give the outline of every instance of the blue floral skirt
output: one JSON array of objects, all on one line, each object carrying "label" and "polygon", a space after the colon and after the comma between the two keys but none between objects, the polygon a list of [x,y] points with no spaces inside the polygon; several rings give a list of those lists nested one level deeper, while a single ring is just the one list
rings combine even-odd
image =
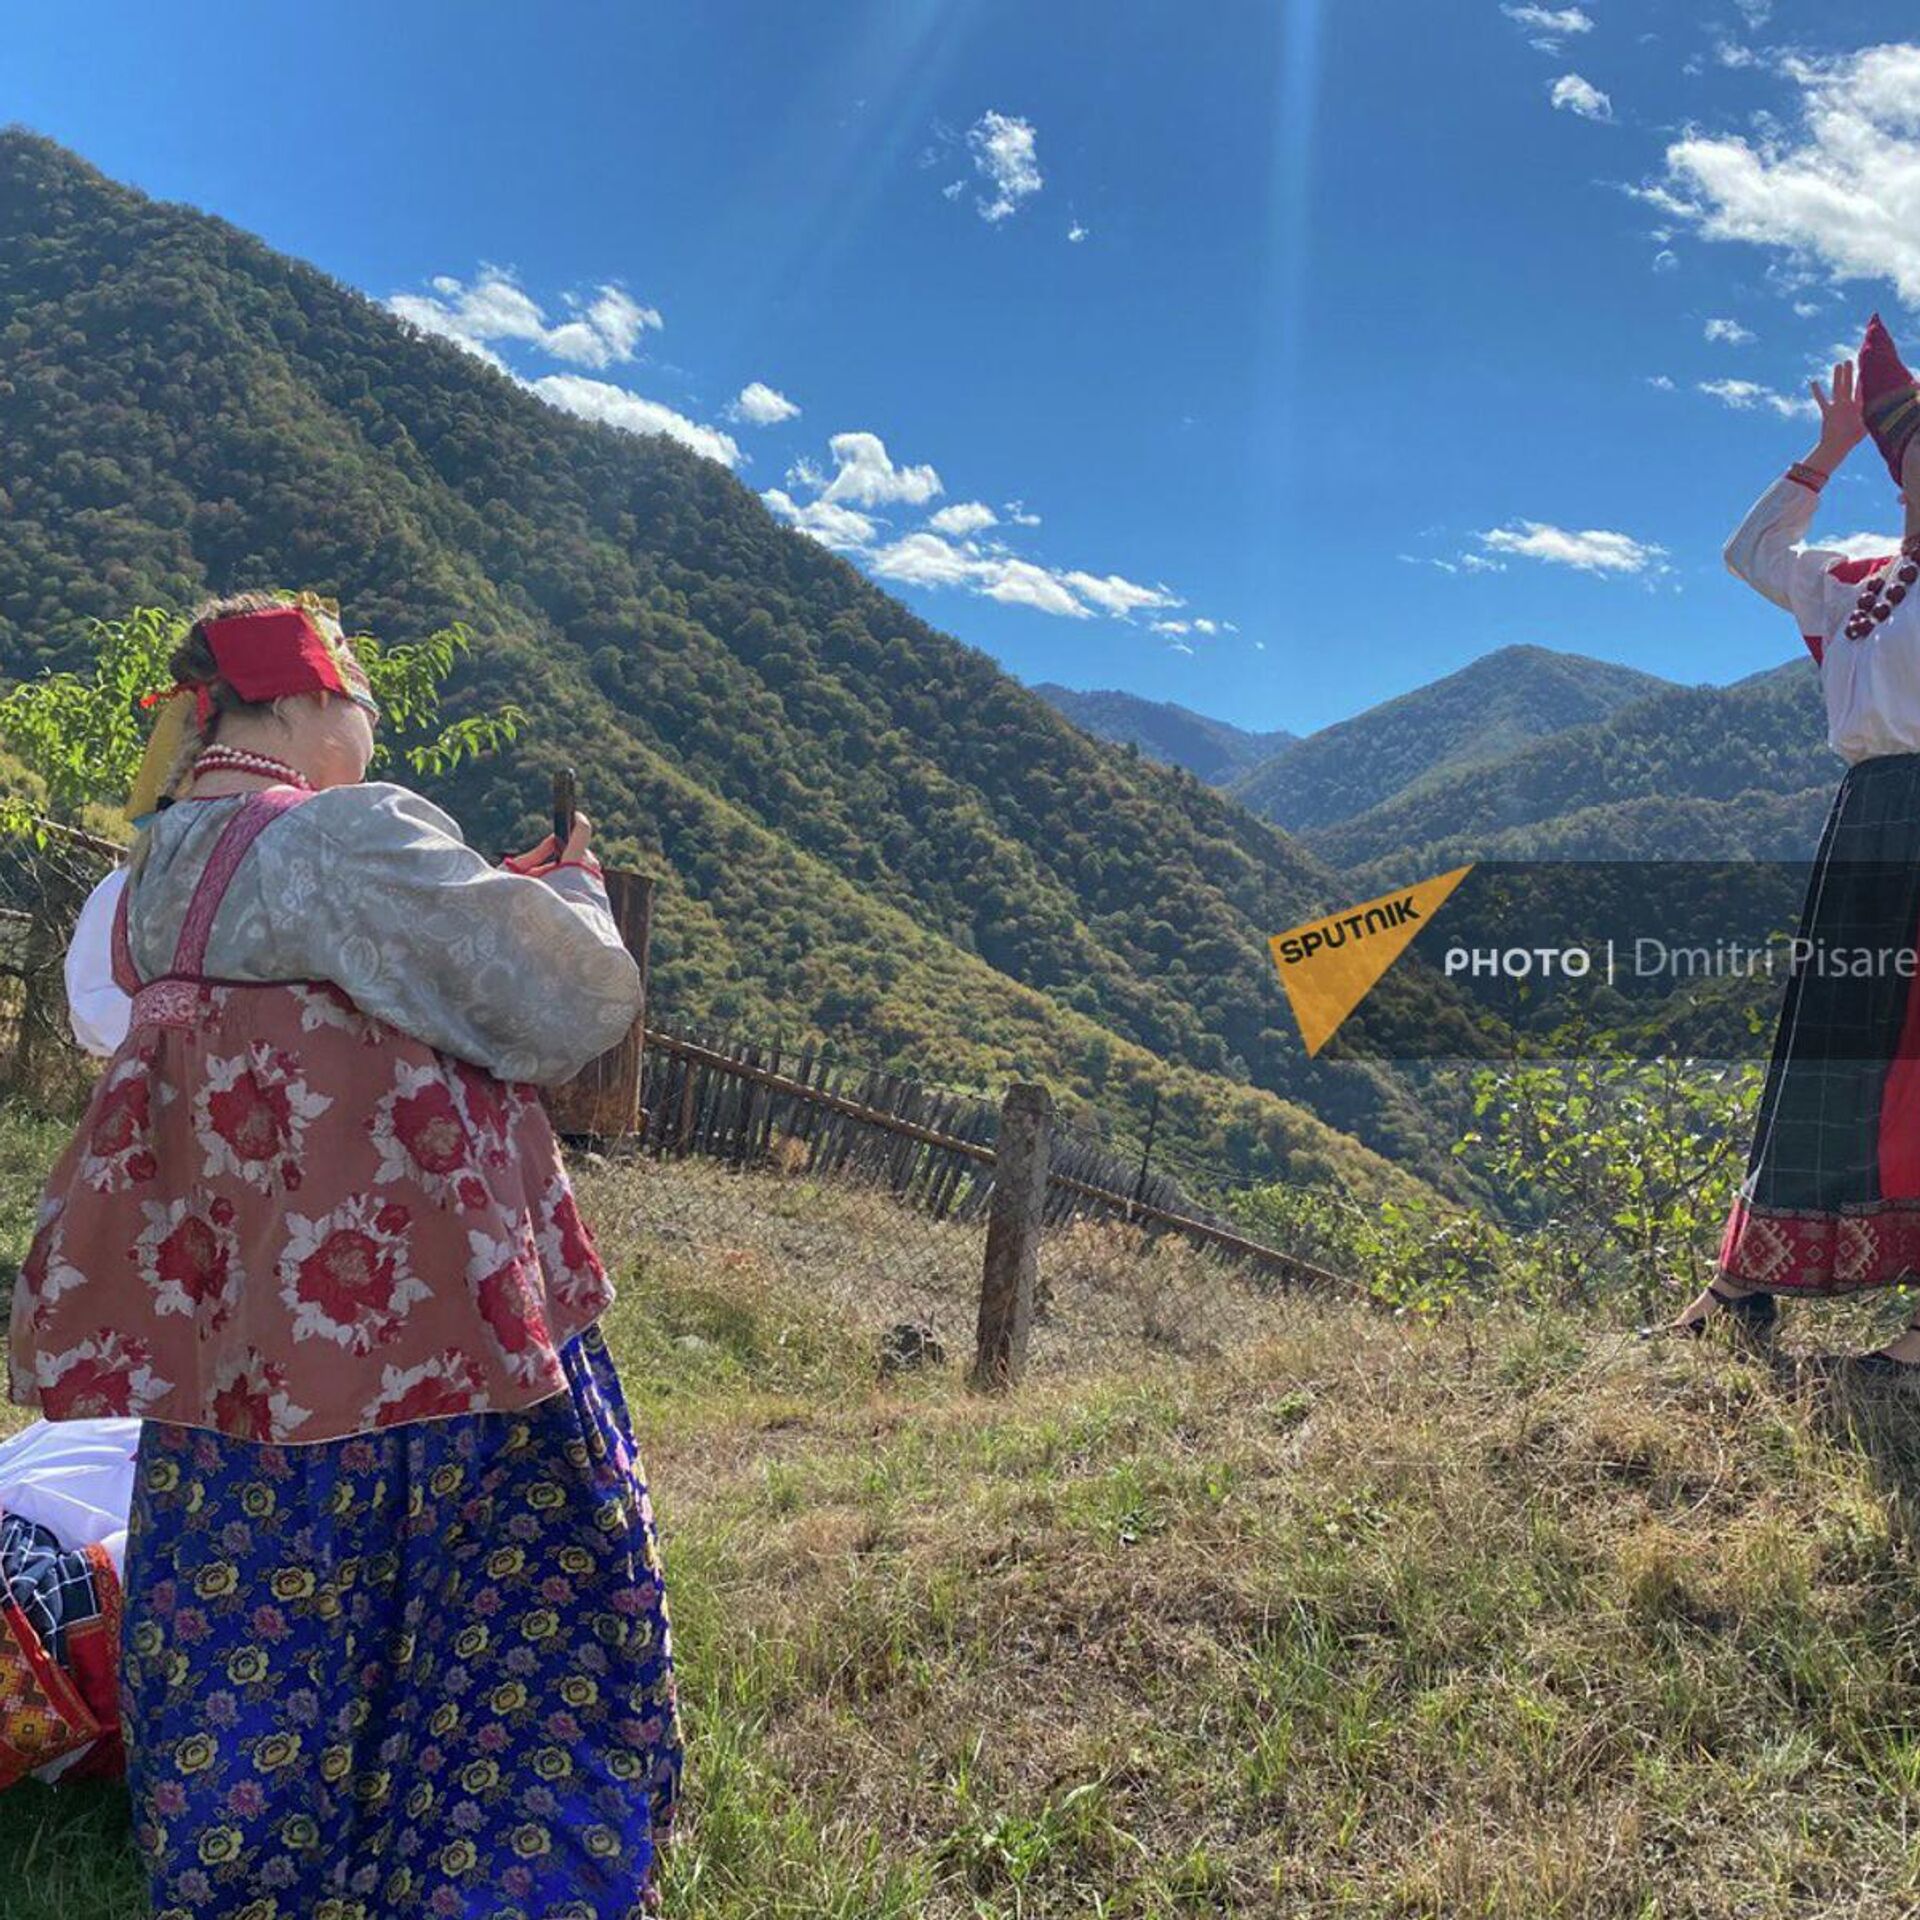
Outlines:
[{"label": "blue floral skirt", "polygon": [[240,1441],[208,1430],[148,1420],[142,1429],[130,1523],[121,1683],[137,1844],[150,1872],[155,1920],[632,1920],[660,1909],[655,1871],[678,1801],[683,1755],[666,1598],[652,1509],[616,1368],[596,1325],[561,1349],[570,1388],[528,1409],[433,1418],[350,1439],[291,1446]]}]

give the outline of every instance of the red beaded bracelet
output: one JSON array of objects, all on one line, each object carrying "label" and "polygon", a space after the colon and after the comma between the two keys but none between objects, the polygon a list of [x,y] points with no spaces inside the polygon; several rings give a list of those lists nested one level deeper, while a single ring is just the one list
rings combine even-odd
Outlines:
[{"label": "red beaded bracelet", "polygon": [[1818,493],[1827,483],[1830,476],[1805,463],[1795,462],[1787,469],[1787,477]]}]

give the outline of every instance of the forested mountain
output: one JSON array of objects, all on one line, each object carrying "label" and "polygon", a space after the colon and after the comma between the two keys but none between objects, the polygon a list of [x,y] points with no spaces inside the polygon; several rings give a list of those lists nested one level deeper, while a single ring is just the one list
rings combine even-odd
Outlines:
[{"label": "forested mountain", "polygon": [[1101,739],[1132,746],[1153,759],[1185,769],[1210,784],[1222,785],[1271,757],[1299,737],[1285,730],[1254,732],[1200,714],[1176,703],[1151,701],[1120,690],[1077,691],[1052,683],[1036,683],[1032,688],[1077,725]]},{"label": "forested mountain", "polygon": [[1804,656],[1725,687],[1671,688],[1626,706],[1605,720],[1569,730],[1493,765],[1452,773],[1350,819],[1303,836],[1315,851],[1341,867],[1424,872],[1459,858],[1809,858],[1843,765],[1827,746],[1818,674]]},{"label": "forested mountain", "polygon": [[1453,674],[1297,740],[1230,784],[1229,792],[1258,814],[1290,830],[1330,826],[1400,798],[1411,802],[1446,776],[1501,761],[1563,731],[1599,720],[1672,683],[1634,669],[1538,646],[1514,645],[1489,653]]},{"label": "forested mountain", "polygon": [[[839,558],[780,524],[732,473],[665,438],[634,435],[554,411],[510,378],[219,220],[120,188],[53,143],[13,129],[0,146],[0,675],[80,661],[90,618],[252,585],[302,585],[340,597],[351,625],[400,641],[462,619],[477,639],[449,705],[453,714],[516,697],[538,713],[524,749],[466,769],[434,790],[489,850],[535,838],[553,765],[574,761],[607,858],[650,865],[662,878],[654,956],[656,1006],[758,1035],[824,1039],[940,1077],[1036,1071],[1110,1112],[1138,1115],[1153,1084],[1171,1095],[1166,1121],[1243,1171],[1361,1163],[1348,1134],[1410,1166],[1449,1178],[1430,1123],[1399,1080],[1377,1067],[1305,1060],[1264,939],[1351,896],[1293,841],[1187,774],[1093,741],[978,651],[932,629]],[[1371,1021],[1437,1017],[1412,979],[1370,1002]]]}]

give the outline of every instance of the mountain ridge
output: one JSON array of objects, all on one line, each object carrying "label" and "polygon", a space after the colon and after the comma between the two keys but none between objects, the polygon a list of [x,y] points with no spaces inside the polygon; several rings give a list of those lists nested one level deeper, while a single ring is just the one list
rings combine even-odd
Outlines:
[{"label": "mountain ridge", "polygon": [[1295,833],[1333,825],[1453,773],[1498,761],[1554,734],[1598,718],[1673,682],[1615,663],[1525,643],[1499,647],[1449,674],[1305,736],[1231,782],[1229,792],[1262,817]]},{"label": "mountain ridge", "polygon": [[502,374],[214,216],[146,199],[36,134],[0,133],[0,417],[14,461],[0,494],[0,672],[30,673],[84,658],[87,624],[150,598],[185,605],[211,586],[306,584],[339,596],[351,622],[402,639],[462,619],[477,638],[448,698],[449,717],[538,691],[536,726],[520,750],[432,784],[476,837],[504,846],[537,829],[553,764],[578,762],[606,856],[662,872],[654,972],[658,997],[684,1016],[825,1041],[943,1073],[1041,1071],[1122,1126],[1138,1124],[1155,1083],[1174,1096],[1162,1121],[1212,1145],[1237,1175],[1343,1163],[1382,1177],[1381,1154],[1431,1178],[1451,1179],[1437,1128],[1407,1086],[1379,1067],[1306,1060],[1264,947],[1267,935],[1340,900],[1343,883],[1286,836],[1192,778],[1095,743],[976,649],[936,631],[839,558],[785,526],[733,474],[673,442],[559,414]]},{"label": "mountain ridge", "polygon": [[1133,745],[1142,753],[1190,772],[1216,786],[1264,761],[1299,737],[1287,729],[1249,730],[1170,701],[1153,701],[1117,688],[1077,691],[1052,682],[1036,682],[1030,687],[1083,729],[1118,745]]}]

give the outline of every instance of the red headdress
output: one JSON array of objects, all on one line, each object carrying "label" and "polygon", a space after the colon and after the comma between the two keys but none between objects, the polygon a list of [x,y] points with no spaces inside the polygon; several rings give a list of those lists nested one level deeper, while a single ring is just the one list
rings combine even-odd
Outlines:
[{"label": "red headdress", "polygon": [[[332,610],[317,600],[303,600],[206,621],[202,628],[221,676],[243,701],[263,702],[287,695],[331,690],[351,696],[366,692],[366,678],[321,619]],[[143,697],[144,706],[178,693],[193,692],[199,721],[203,726],[210,711],[210,689],[205,682],[178,683]]]},{"label": "red headdress", "polygon": [[1920,385],[1907,368],[1877,312],[1870,319],[1859,355],[1859,393],[1865,422],[1898,487],[1904,485],[1902,468],[1907,446],[1920,426]]},{"label": "red headdress", "polygon": [[[366,676],[340,639],[337,606],[308,593],[296,601],[207,621],[203,627],[220,676],[242,700],[264,702],[286,695],[331,691],[365,701],[368,688]],[[212,710],[211,687],[206,681],[179,682],[142,696],[142,707],[165,703],[152,731],[129,801],[129,812],[137,821],[158,803],[160,783],[185,740],[185,703],[175,696],[193,695],[195,720],[203,730]]]}]

